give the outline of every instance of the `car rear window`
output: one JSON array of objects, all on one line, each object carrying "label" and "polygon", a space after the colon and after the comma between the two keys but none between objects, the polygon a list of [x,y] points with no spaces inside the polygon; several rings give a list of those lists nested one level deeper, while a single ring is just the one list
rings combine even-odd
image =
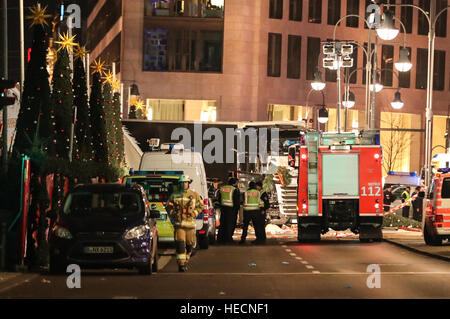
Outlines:
[{"label": "car rear window", "polygon": [[441,196],[443,198],[450,198],[450,178],[445,178],[443,181]]},{"label": "car rear window", "polygon": [[69,215],[96,215],[98,214],[112,216],[130,216],[144,214],[142,199],[141,195],[135,192],[126,191],[124,192],[117,191],[93,192],[89,192],[77,192],[69,194],[64,204],[63,213]]},{"label": "car rear window", "polygon": [[148,201],[162,202],[166,202],[169,198],[171,194],[178,191],[178,182],[176,179],[146,178],[131,178],[131,182],[141,185],[144,189],[147,195]]}]

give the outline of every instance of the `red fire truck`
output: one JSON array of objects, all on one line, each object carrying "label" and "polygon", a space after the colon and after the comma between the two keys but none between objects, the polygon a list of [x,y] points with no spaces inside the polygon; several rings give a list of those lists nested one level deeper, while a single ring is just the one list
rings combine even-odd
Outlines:
[{"label": "red fire truck", "polygon": [[298,175],[298,238],[299,242],[310,241],[320,241],[320,235],[328,232],[330,228],[337,231],[349,229],[356,234],[359,234],[360,241],[365,242],[372,240],[377,241],[382,240],[383,204],[382,175],[382,151],[379,142],[379,134],[374,131],[361,132],[358,136],[354,133],[323,133],[315,131],[305,132],[304,144],[299,146]]}]

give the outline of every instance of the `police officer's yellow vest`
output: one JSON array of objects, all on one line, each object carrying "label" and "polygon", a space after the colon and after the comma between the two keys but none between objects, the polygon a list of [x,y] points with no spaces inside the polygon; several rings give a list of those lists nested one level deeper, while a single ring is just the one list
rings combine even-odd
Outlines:
[{"label": "police officer's yellow vest", "polygon": [[222,186],[220,190],[221,198],[221,205],[227,207],[233,207],[233,193],[236,188],[232,186],[228,185],[224,185],[226,186]]},{"label": "police officer's yellow vest", "polygon": [[253,190],[248,190],[245,194],[245,199],[243,208],[245,212],[246,211],[259,210],[260,206],[260,199],[261,195],[259,191],[255,190],[251,189]]},{"label": "police officer's yellow vest", "polygon": [[402,197],[405,193],[406,195],[405,203],[408,202],[406,205],[407,206],[411,206],[410,202],[407,201],[409,201],[411,196],[410,197],[410,193],[405,190],[402,194]]}]

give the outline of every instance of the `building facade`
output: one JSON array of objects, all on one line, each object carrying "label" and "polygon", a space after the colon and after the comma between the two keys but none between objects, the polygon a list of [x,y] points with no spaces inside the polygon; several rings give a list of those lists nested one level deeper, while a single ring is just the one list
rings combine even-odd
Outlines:
[{"label": "building facade", "polygon": [[[322,68],[321,42],[333,39],[335,24],[348,14],[361,16],[344,18],[336,29],[336,40],[357,40],[363,46],[367,46],[369,32],[362,18],[367,17],[366,8],[372,1],[346,0],[117,0],[90,0],[88,23],[88,44],[92,60],[101,57],[107,64],[116,63],[118,76],[124,85],[124,113],[126,118],[129,102],[134,103],[129,89],[133,83],[137,85],[149,119],[158,120],[255,121],[294,121],[311,119],[320,105],[325,104],[329,111],[329,122],[324,129],[335,132],[337,96],[336,73]],[[427,67],[428,23],[417,9],[396,7],[395,18],[403,22],[407,34],[400,32],[394,41],[378,41],[377,58],[380,80],[385,88],[376,95],[376,127],[382,129],[381,138],[385,153],[385,170],[416,171],[423,165]],[[436,25],[433,109],[434,114],[433,153],[445,152],[446,144],[447,118],[450,107],[450,64],[446,60],[450,54],[450,41],[448,36],[450,20],[444,11]],[[346,75],[357,105],[342,113],[342,126],[346,131],[365,128],[365,66],[367,58],[362,48],[354,48],[354,65]],[[399,73],[393,66],[403,45],[408,48],[413,68],[405,74]],[[327,85],[323,93],[312,91],[310,84],[317,69],[322,72]],[[401,110],[394,110],[390,103],[398,90],[405,105]],[[415,4],[427,10],[430,0],[400,0],[396,3]],[[448,6],[448,1],[435,0],[437,11]]]}]

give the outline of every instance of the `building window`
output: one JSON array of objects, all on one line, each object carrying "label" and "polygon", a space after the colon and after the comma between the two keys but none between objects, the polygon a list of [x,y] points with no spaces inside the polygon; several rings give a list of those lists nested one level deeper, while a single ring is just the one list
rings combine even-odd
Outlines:
[{"label": "building window", "polygon": [[302,11],[303,1],[301,0],[290,0],[289,5],[289,20],[296,21],[302,21]]},{"label": "building window", "polygon": [[445,72],[445,56],[446,52],[444,51],[439,50],[435,50],[434,58],[433,87],[434,90],[440,90],[440,91],[444,90],[445,80],[444,76]]},{"label": "building window", "polygon": [[426,49],[418,48],[417,51],[417,61],[416,66],[417,64],[416,73],[416,89],[426,89],[427,85],[427,79],[428,57],[428,50]]},{"label": "building window", "polygon": [[214,18],[224,19],[224,0],[145,0],[145,16],[178,17]]},{"label": "building window", "polygon": [[394,47],[391,45],[382,45],[381,71],[381,83],[385,86],[392,86],[393,80],[393,61]]},{"label": "building window", "polygon": [[[412,26],[413,12],[413,8],[411,7],[401,7],[401,21],[405,27],[407,33],[412,33]],[[413,0],[402,0],[401,3],[404,4],[413,4]],[[403,32],[403,28],[401,26],[400,28],[400,32]]]},{"label": "building window", "polygon": [[[399,87],[406,88],[410,88],[410,77],[411,71],[407,71],[409,72],[398,72],[399,82]],[[411,54],[412,52],[410,47],[407,47],[407,48],[409,52],[409,56],[412,62],[412,58]]]},{"label": "building window", "polygon": [[[418,34],[421,35],[427,35],[428,33],[429,26],[428,21],[424,14],[420,11],[416,9],[418,16]],[[429,12],[430,10],[430,0],[419,0],[419,7],[423,9],[424,11]]]},{"label": "building window", "polygon": [[341,1],[339,0],[328,0],[328,17],[327,21],[328,25],[333,25],[333,26],[339,21],[340,17],[341,5]]},{"label": "building window", "polygon": [[[447,17],[447,10],[445,10],[439,17],[436,23],[436,27],[435,32],[436,32],[436,36],[441,37],[446,37]],[[447,7],[447,0],[437,0],[436,3],[436,13],[440,12],[442,10]]]},{"label": "building window", "polygon": [[307,75],[306,79],[309,80],[313,80],[314,78],[314,74],[316,71],[318,67],[319,63],[318,59],[319,57],[321,48],[320,47],[321,42],[320,38],[310,37],[308,37],[307,44]]},{"label": "building window", "polygon": [[153,28],[144,30],[144,58],[143,71],[170,71],[193,72],[222,72],[223,31],[193,30],[167,29]]},{"label": "building window", "polygon": [[288,78],[296,79],[300,79],[300,73],[301,51],[301,36],[289,35],[288,38],[288,52],[287,75]]},{"label": "building window", "polygon": [[[359,15],[359,6],[360,0],[347,0],[347,15]],[[357,17],[348,17],[346,20],[346,25],[347,27],[351,27],[358,28],[359,20],[359,18]]]},{"label": "building window", "polygon": [[275,77],[280,77],[281,73],[281,65],[282,39],[282,35],[275,33],[269,33],[268,42],[268,76]]},{"label": "building window", "polygon": [[316,23],[320,24],[321,23],[322,5],[322,0],[309,0],[309,6],[308,21],[311,23]]},{"label": "building window", "polygon": [[116,1],[111,1],[107,4],[103,5],[98,14],[87,30],[87,48],[91,51],[95,49],[95,48],[105,36],[116,24],[122,15],[122,0]]},{"label": "building window", "polygon": [[283,13],[283,0],[270,0],[270,7],[269,18],[276,19],[282,19]]}]

